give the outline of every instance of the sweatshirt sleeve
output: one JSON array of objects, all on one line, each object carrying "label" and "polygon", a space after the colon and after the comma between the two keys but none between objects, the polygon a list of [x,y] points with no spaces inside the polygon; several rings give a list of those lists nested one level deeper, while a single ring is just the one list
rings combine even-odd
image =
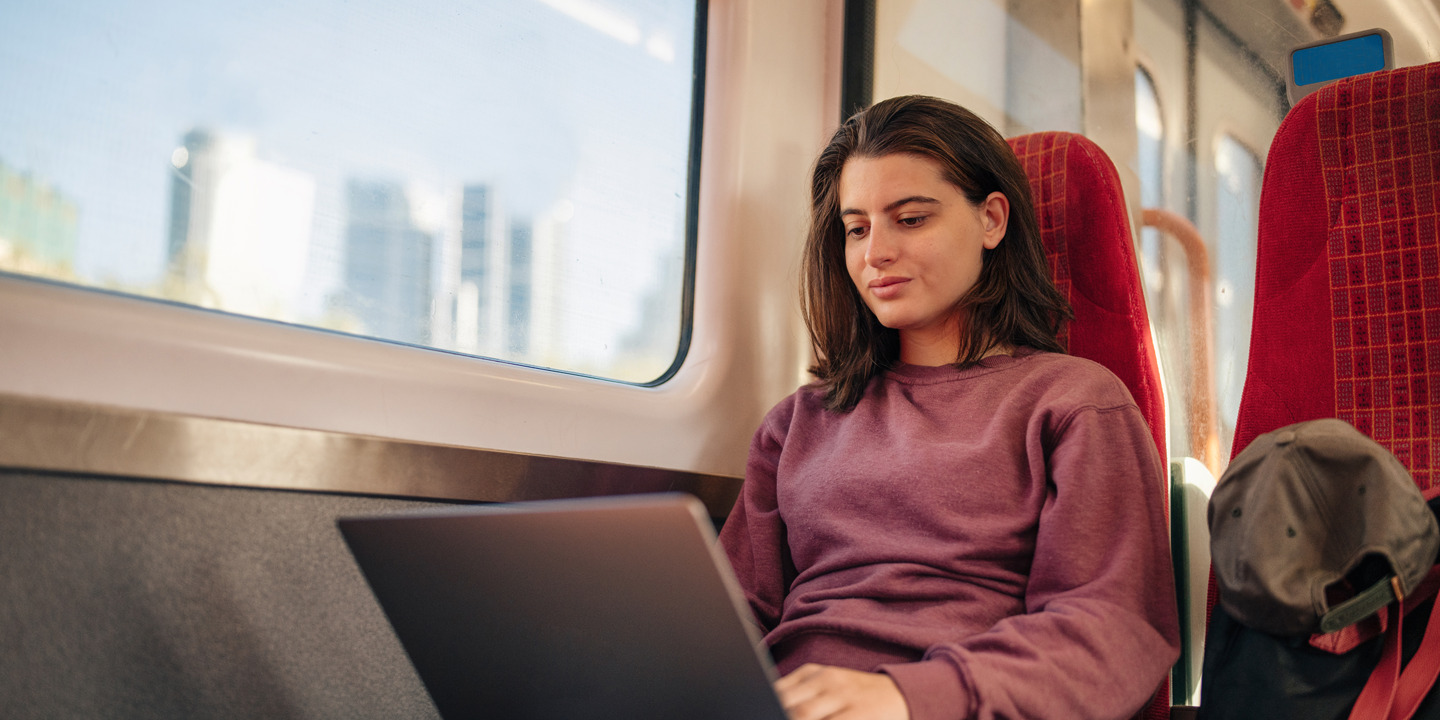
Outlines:
[{"label": "sweatshirt sleeve", "polygon": [[1026,590],[1026,614],[1005,618],[986,631],[958,643],[932,646],[920,662],[885,666],[907,699],[913,720],[1010,717],[1069,717],[1126,718],[1144,706],[1179,655],[1179,630],[1164,508],[1165,475],[1146,423],[1132,404],[1116,408],[1083,407],[1060,421],[1048,458],[1047,496],[1040,515],[1032,567]]},{"label": "sweatshirt sleeve", "polygon": [[787,400],[769,413],[752,439],[741,493],[721,530],[719,540],[756,619],[767,633],[779,623],[787,590],[795,575],[786,540],[786,529],[778,508],[776,479],[784,438],[784,429],[789,416]]}]

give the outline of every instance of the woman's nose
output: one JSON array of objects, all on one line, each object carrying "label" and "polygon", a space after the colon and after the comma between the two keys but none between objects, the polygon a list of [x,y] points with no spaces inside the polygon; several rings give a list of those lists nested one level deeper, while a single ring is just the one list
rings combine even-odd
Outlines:
[{"label": "woman's nose", "polygon": [[897,249],[894,239],[888,231],[883,229],[872,229],[866,249],[865,258],[867,264],[873,267],[882,267],[894,261]]}]

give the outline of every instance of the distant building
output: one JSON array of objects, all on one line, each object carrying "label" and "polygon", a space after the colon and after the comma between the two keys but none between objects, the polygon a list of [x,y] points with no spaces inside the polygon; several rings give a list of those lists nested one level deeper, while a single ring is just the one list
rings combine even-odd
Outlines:
[{"label": "distant building", "polygon": [[58,277],[72,277],[78,234],[79,211],[76,204],[46,182],[11,168],[0,161],[0,267],[21,272]]},{"label": "distant building", "polygon": [[474,184],[463,187],[461,198],[460,256],[458,263],[458,290],[455,295],[455,350],[493,357],[501,354],[506,342],[506,315],[509,270],[506,260],[509,244],[505,219],[496,192],[489,185]]},{"label": "distant building", "polygon": [[314,217],[316,182],[310,175],[257,158],[254,138],[195,130],[185,136],[183,145],[172,154],[173,176],[165,294],[172,299],[238,313],[294,321],[304,283]]},{"label": "distant building", "polygon": [[561,364],[563,320],[556,312],[561,303],[561,247],[569,216],[552,208],[532,216],[510,216],[493,185],[474,183],[435,194],[395,182],[351,180],[346,189],[345,263],[340,308],[365,334],[510,361],[541,365]]},{"label": "distant building", "polygon": [[519,334],[519,342],[512,338],[511,347],[517,349],[517,360],[547,367],[574,367],[573,349],[568,332],[586,310],[594,311],[603,306],[599,298],[574,298],[566,279],[578,270],[575,258],[567,247],[569,222],[573,209],[568,201],[560,200],[524,223],[512,223],[509,262],[512,275],[510,282],[512,301],[509,316],[512,334]]},{"label": "distant building", "polygon": [[347,207],[345,241],[344,301],[348,310],[361,324],[365,333],[376,337],[424,345],[431,344],[432,288],[432,265],[436,235],[419,227],[415,220],[411,201],[403,187],[396,182],[350,180],[346,189]]},{"label": "distant building", "polygon": [[481,184],[466,185],[461,194],[460,256],[450,273],[458,273],[454,300],[454,349],[478,355],[531,364],[548,365],[560,362],[562,321],[556,309],[561,300],[561,246],[568,217],[552,208],[532,216],[507,216],[493,187]]},{"label": "distant building", "polygon": [[507,285],[506,338],[503,357],[523,361],[531,360],[531,334],[535,324],[542,319],[535,316],[533,305],[535,286],[533,274],[536,268],[534,227],[530,219],[516,219],[510,226],[507,265],[509,280]]}]

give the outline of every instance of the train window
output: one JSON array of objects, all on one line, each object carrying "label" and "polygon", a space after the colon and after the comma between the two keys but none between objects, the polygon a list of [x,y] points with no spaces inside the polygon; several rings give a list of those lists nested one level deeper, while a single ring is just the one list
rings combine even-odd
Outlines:
[{"label": "train window", "polygon": [[235,313],[636,383],[654,382],[676,363],[682,340],[696,129],[697,3],[683,0],[541,0],[531,3],[385,2],[209,3],[143,0],[133,3],[9,3],[0,7],[7,38],[0,53],[0,255],[0,269]]},{"label": "train window", "polygon": [[1256,251],[1255,244],[1258,227],[1258,208],[1261,177],[1261,163],[1257,155],[1232,136],[1225,133],[1216,144],[1215,167],[1216,182],[1215,200],[1217,251],[1214,256],[1214,315],[1215,380],[1221,416],[1232,421],[1237,417],[1247,362],[1254,297]]},{"label": "train window", "polygon": [[[1137,147],[1137,168],[1140,180],[1141,206],[1147,208],[1163,208],[1165,130],[1161,108],[1154,82],[1147,70],[1137,67],[1135,72]],[[1156,305],[1155,294],[1161,290],[1163,278],[1160,268],[1162,246],[1159,231],[1152,227],[1142,227],[1140,237],[1139,258],[1150,306]]]},{"label": "train window", "polygon": [[[1218,476],[1228,456],[1244,378],[1253,302],[1254,251],[1262,159],[1288,106],[1280,67],[1289,48],[1319,32],[1308,27],[1300,12],[1281,0],[1242,4],[1191,3],[1180,0],[1133,0],[1136,53],[1145,60],[1144,73],[1153,84],[1165,131],[1161,139],[1163,163],[1158,170],[1171,192],[1142,204],[1171,212],[1188,231],[1189,241],[1160,241],[1159,279],[1146,284],[1162,288],[1151,297],[1150,309],[1172,393],[1170,420],[1172,455],[1201,458]],[[1137,123],[1139,154],[1145,155],[1144,81],[1137,76]],[[1202,299],[1207,281],[1210,301],[1206,305]],[[1149,250],[1142,232],[1142,257]],[[1142,173],[1141,188],[1150,181]]]},{"label": "train window", "polygon": [[913,93],[932,95],[955,101],[982,116],[1008,137],[1041,130],[1081,131],[1080,2],[996,2],[992,0],[916,0],[912,2],[881,2],[876,4],[873,95],[876,100]]},{"label": "train window", "polygon": [[[1171,396],[1167,427],[1169,449],[1175,456],[1200,455],[1193,446],[1204,443],[1192,438],[1194,428],[1206,427],[1204,418],[1195,417],[1200,404],[1196,394],[1204,389],[1194,387],[1194,373],[1204,371],[1195,367],[1195,339],[1191,330],[1197,319],[1189,306],[1199,281],[1190,274],[1191,255],[1204,250],[1194,246],[1193,237],[1179,237],[1176,229],[1163,219],[1150,218],[1140,224],[1136,247],[1148,312],[1161,371]],[[1139,180],[1140,206],[1144,212],[1159,211],[1177,217],[1170,208],[1171,194],[1166,191],[1171,162],[1167,162],[1173,139],[1167,131],[1166,118],[1154,73],[1147,67],[1137,65],[1134,73],[1136,139],[1135,169]]]}]

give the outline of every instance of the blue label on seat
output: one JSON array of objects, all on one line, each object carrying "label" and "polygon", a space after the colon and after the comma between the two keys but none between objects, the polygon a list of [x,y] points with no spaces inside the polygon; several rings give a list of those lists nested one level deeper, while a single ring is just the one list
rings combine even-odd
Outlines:
[{"label": "blue label on seat", "polygon": [[1329,81],[1384,69],[1385,57],[1382,35],[1373,34],[1353,38],[1333,43],[1301,49],[1292,53],[1292,66],[1295,85],[1300,86]]}]

